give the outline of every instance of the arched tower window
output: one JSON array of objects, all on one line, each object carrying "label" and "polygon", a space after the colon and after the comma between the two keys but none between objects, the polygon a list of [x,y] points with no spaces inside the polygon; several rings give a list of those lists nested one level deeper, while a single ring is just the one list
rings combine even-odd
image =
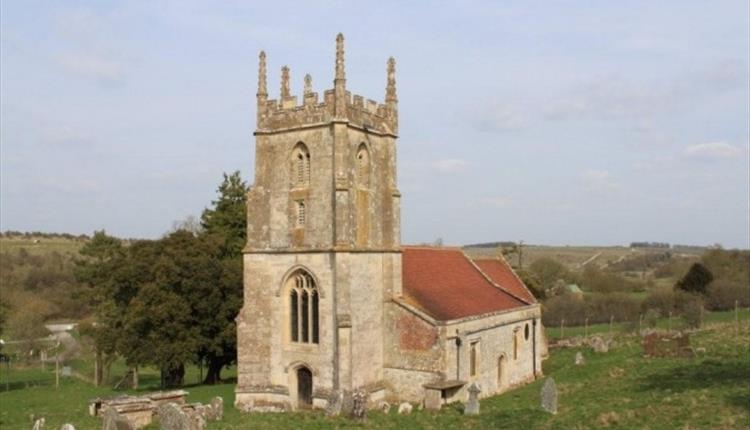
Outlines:
[{"label": "arched tower window", "polygon": [[290,342],[301,343],[310,343],[315,344],[319,343],[319,314],[318,310],[319,300],[319,292],[314,280],[310,274],[301,269],[290,276],[287,282],[289,313],[288,318],[289,336]]},{"label": "arched tower window", "polygon": [[306,145],[302,142],[298,142],[295,146],[292,153],[292,175],[294,186],[305,186],[309,185],[310,179],[310,154]]},{"label": "arched tower window", "polygon": [[370,157],[369,152],[365,144],[363,142],[359,147],[357,152],[356,159],[356,172],[357,184],[361,187],[368,188],[370,184]]}]

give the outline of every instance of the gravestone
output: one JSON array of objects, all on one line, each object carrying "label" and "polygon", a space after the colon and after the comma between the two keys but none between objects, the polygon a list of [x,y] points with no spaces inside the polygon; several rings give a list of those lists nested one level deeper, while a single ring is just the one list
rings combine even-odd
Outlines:
[{"label": "gravestone", "polygon": [[71,424],[70,423],[66,423],[65,425],[64,423],[60,430],[75,430],[75,427]]},{"label": "gravestone", "polygon": [[381,401],[379,404],[379,408],[384,414],[388,414],[390,411],[391,407],[390,403],[389,403],[385,401]]},{"label": "gravestone", "polygon": [[32,430],[43,430],[45,422],[45,418],[38,418],[40,419],[36,419],[33,425]]},{"label": "gravestone", "polygon": [[159,420],[161,430],[186,430],[191,428],[191,420],[180,407],[174,403],[166,403],[160,406],[159,406],[156,412]]},{"label": "gravestone", "polygon": [[591,340],[591,346],[595,352],[600,353],[605,353],[609,351],[609,342],[601,337],[595,335]]},{"label": "gravestone", "polygon": [[356,390],[352,395],[352,408],[350,416],[355,419],[360,420],[366,420],[368,394],[362,390]]},{"label": "gravestone", "polygon": [[329,396],[326,408],[325,410],[326,416],[332,417],[340,415],[342,411],[343,403],[343,393],[338,390],[333,390]]},{"label": "gravestone", "polygon": [[575,356],[575,360],[574,363],[579,366],[585,364],[585,359],[581,351],[578,351]]},{"label": "gravestone", "polygon": [[541,405],[542,409],[552,414],[556,414],[558,405],[557,391],[555,382],[553,378],[547,378],[542,388],[541,393]]},{"label": "gravestone", "polygon": [[398,414],[407,414],[407,415],[411,413],[413,408],[411,404],[406,402],[404,402],[399,405],[398,412]]},{"label": "gravestone", "polygon": [[210,407],[207,407],[206,416],[207,420],[221,420],[223,417],[223,397],[217,396],[211,399]]},{"label": "gravestone", "polygon": [[129,420],[125,417],[121,415],[112,407],[108,407],[104,412],[102,417],[103,421],[102,430],[134,430],[134,427]]},{"label": "gravestone", "polygon": [[478,395],[481,391],[476,383],[472,383],[468,388],[469,397],[467,402],[464,407],[464,415],[479,415],[480,405],[478,399]]},{"label": "gravestone", "polygon": [[61,372],[61,376],[68,377],[72,376],[72,370],[70,366],[63,366]]}]

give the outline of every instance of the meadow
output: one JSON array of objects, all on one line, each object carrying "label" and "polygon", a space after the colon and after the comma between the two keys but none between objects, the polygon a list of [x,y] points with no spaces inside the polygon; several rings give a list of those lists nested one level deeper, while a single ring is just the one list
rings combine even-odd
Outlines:
[{"label": "meadow", "polygon": [[[733,323],[731,313],[717,314],[715,321],[691,335],[692,346],[700,352],[693,358],[643,358],[639,337],[633,334],[615,333],[616,346],[609,353],[595,353],[588,348],[552,349],[543,367],[545,375],[556,380],[559,396],[559,411],[557,415],[546,414],[539,407],[539,395],[543,378],[525,386],[481,401],[480,416],[463,417],[461,404],[447,405],[439,413],[417,410],[410,415],[387,414],[371,411],[366,422],[356,422],[342,417],[328,418],[320,411],[279,414],[242,414],[232,407],[234,383],[231,371],[224,375],[230,378],[227,383],[211,386],[188,383],[198,380],[197,369],[189,368],[186,377],[189,401],[207,402],[217,394],[225,399],[225,416],[221,422],[210,423],[207,429],[294,429],[301,428],[468,429],[511,428],[534,429],[590,429],[607,427],[625,429],[750,429],[750,325],[745,311],[739,325]],[[66,422],[74,423],[77,429],[95,429],[101,426],[100,420],[87,415],[87,400],[99,396],[111,396],[124,393],[107,387],[95,387],[79,378],[62,378],[60,388],[55,389],[53,372],[35,367],[29,368],[11,367],[10,380],[4,367],[0,380],[0,427],[4,429],[27,429],[31,427],[31,416],[45,416],[49,428],[56,429]],[[141,373],[141,387],[138,392],[158,390],[158,374],[153,370],[144,369]],[[574,355],[580,350],[586,359],[585,366],[574,366]],[[6,381],[10,390],[4,392]]]}]

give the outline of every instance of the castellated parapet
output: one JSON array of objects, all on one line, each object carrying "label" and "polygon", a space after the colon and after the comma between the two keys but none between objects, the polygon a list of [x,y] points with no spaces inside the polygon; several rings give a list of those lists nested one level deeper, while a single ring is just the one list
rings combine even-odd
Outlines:
[{"label": "castellated parapet", "polygon": [[345,80],[343,72],[343,36],[337,39],[337,49],[336,76],[333,89],[325,90],[321,101],[318,93],[312,91],[312,80],[309,74],[305,76],[305,87],[301,101],[289,91],[290,71],[285,65],[282,69],[281,90],[279,99],[268,99],[266,84],[266,56],[263,51],[260,55],[259,82],[256,134],[267,134],[320,125],[333,122],[345,122],[354,127],[378,134],[396,136],[398,132],[398,121],[395,79],[395,59],[389,58],[387,65],[387,82],[385,104],[353,94],[345,90]]}]

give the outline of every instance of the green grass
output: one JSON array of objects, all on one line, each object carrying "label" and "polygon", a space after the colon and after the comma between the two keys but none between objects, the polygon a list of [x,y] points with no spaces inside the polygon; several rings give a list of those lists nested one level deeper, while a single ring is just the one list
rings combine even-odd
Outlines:
[{"label": "green grass", "polygon": [[32,255],[42,255],[56,251],[61,254],[78,254],[79,249],[83,246],[85,242],[77,240],[62,238],[37,238],[15,237],[2,237],[0,240],[0,251],[15,253],[23,248]]},{"label": "green grass", "polygon": [[[553,349],[544,365],[544,373],[556,379],[559,395],[559,412],[555,417],[539,410],[539,392],[543,379],[507,393],[482,400],[480,416],[466,417],[461,414],[461,405],[450,405],[438,413],[419,411],[407,416],[371,412],[366,423],[356,423],[343,418],[328,419],[319,411],[282,414],[241,414],[232,407],[234,383],[211,386],[188,386],[189,401],[207,402],[217,394],[225,399],[225,416],[223,421],[209,424],[208,429],[386,428],[467,429],[501,428],[540,429],[590,429],[606,427],[626,429],[693,429],[716,428],[731,429],[750,428],[750,327],[745,323],[739,329],[730,323],[717,323],[691,336],[693,346],[707,350],[691,359],[644,359],[637,336],[618,335],[616,348],[605,354],[595,354],[590,349]],[[93,397],[117,394],[108,388],[96,388],[75,378],[63,379],[60,389],[55,389],[53,374],[35,369],[12,369],[11,392],[0,392],[0,428],[5,429],[29,429],[31,413],[47,418],[47,428],[57,429],[65,422],[73,422],[77,429],[97,429],[102,424],[87,415],[87,400]],[[145,370],[141,372],[143,391],[150,391],[159,381],[155,372]],[[581,350],[588,361],[585,366],[573,366],[574,354]],[[187,380],[195,376],[195,369],[189,369]],[[3,368],[0,389],[4,389],[5,373]],[[717,320],[728,319],[726,314],[716,315]]]},{"label": "green grass", "polygon": [[[587,331],[588,335],[597,334],[608,334],[610,331],[610,323],[590,324],[587,329],[583,326],[564,326],[562,334],[564,338],[568,338],[578,336],[583,336]],[[704,324],[725,323],[733,322],[735,317],[734,311],[712,312],[707,311],[704,315]],[[675,316],[669,322],[669,318],[660,318],[657,323],[657,328],[665,330],[669,329],[676,330],[683,329],[685,324],[682,318]],[[636,320],[634,323],[628,322],[616,322],[612,324],[612,333],[615,334],[626,332],[638,327]],[[559,325],[553,326],[545,326],[545,333],[548,339],[557,339],[561,338],[561,329]],[[747,325],[750,318],[750,308],[740,308],[738,314],[738,318],[742,324]],[[647,327],[644,321],[642,328],[646,329]]]}]

